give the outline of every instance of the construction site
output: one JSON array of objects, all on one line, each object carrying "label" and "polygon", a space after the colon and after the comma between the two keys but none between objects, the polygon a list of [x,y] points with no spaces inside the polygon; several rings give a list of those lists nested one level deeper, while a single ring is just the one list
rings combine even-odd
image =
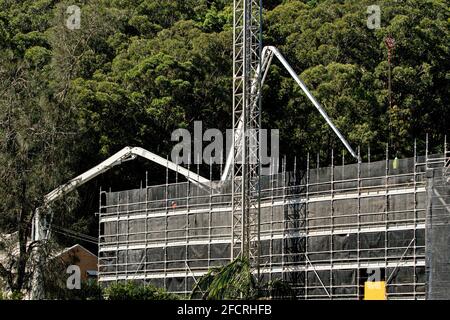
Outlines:
[{"label": "construction site", "polygon": [[[261,179],[260,234],[260,269],[262,281],[280,279],[287,282],[294,288],[298,299],[363,299],[364,285],[372,275],[385,284],[387,299],[449,299],[450,273],[448,268],[449,254],[449,187],[445,164],[448,154],[445,149],[443,154],[416,156],[412,158],[342,165],[319,168],[315,167],[299,172],[287,172],[283,161],[281,172]],[[99,279],[102,283],[137,280],[163,287],[172,292],[189,294],[200,276],[206,273],[210,267],[224,265],[232,261],[232,195],[230,181],[221,184],[216,182],[207,190],[189,182],[143,187],[139,189],[116,192],[101,192],[100,216]]]},{"label": "construction site", "polygon": [[[370,162],[370,150],[362,162],[361,150],[355,151],[280,52],[274,47],[262,45],[262,9],[259,0],[235,0],[233,27],[233,74],[232,145],[219,179],[213,177],[211,165],[208,179],[184,166],[140,148],[125,148],[99,165],[48,194],[45,201],[49,203],[122,162],[142,157],[166,168],[166,184],[150,186],[147,181],[137,189],[117,191],[100,191],[99,211],[98,280],[101,285],[125,281],[135,281],[156,286],[181,295],[189,296],[201,277],[212,268],[226,265],[238,257],[245,257],[251,261],[253,273],[260,284],[279,279],[294,289],[296,299],[450,299],[450,153],[445,140],[439,153],[430,154],[427,135],[425,150],[418,150],[414,141],[413,157],[400,159],[390,154],[387,145],[384,160]],[[261,173],[261,131],[262,88],[274,56],[278,59],[355,161],[347,164],[332,154],[329,166],[319,166],[320,161],[309,157],[306,164],[289,163],[283,158],[276,170],[267,175]],[[35,240],[47,238],[40,217],[36,214],[33,235]]]}]

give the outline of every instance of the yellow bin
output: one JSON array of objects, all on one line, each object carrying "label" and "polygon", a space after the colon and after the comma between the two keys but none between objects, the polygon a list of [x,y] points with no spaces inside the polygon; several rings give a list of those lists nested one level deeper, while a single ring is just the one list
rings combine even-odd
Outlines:
[{"label": "yellow bin", "polygon": [[380,281],[382,282],[365,282],[364,299],[365,300],[387,300],[386,297],[386,286],[384,281]]}]

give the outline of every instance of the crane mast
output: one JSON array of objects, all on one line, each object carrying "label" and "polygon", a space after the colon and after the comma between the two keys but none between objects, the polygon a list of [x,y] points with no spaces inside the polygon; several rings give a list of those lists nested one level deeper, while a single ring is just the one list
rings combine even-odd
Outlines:
[{"label": "crane mast", "polygon": [[232,236],[231,259],[241,256],[249,258],[253,265],[259,266],[259,223],[260,201],[259,195],[260,169],[260,137],[261,117],[260,90],[261,80],[258,69],[261,64],[262,40],[262,0],[234,0],[233,53],[233,142],[232,185]]}]

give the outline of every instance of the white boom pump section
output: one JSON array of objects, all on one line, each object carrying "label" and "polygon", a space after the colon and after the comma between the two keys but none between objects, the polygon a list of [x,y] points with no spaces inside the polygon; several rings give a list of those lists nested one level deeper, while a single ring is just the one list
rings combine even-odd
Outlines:
[{"label": "white boom pump section", "polygon": [[[325,110],[309,90],[306,85],[297,74],[277,48],[272,46],[265,46],[262,52],[261,65],[258,66],[257,73],[252,86],[252,92],[262,88],[263,85],[267,76],[268,70],[275,55],[303,91],[319,112],[353,157],[359,161],[360,159],[343,135],[331,120]],[[228,153],[223,173],[222,172],[221,181],[224,181],[230,179],[233,156],[233,148],[235,143],[239,144],[241,140],[232,141],[232,146],[229,153]],[[257,79],[261,74],[261,85],[257,87]],[[241,120],[237,129],[238,131],[242,129],[242,120]],[[241,134],[237,133],[235,137],[241,137]],[[261,100],[261,92],[258,93]]]},{"label": "white boom pump section", "polygon": [[[149,160],[173,171],[175,171],[184,176],[191,182],[202,187],[206,187],[209,188],[211,184],[210,180],[203,177],[187,169],[142,148],[136,147],[126,147],[121,150],[98,165],[71,180],[55,189],[46,195],[44,199],[44,208],[52,202],[72,191],[101,174],[116,166],[128,161],[135,160],[138,156]],[[41,240],[39,229],[39,213],[37,213],[35,219],[33,234],[33,240]]]}]

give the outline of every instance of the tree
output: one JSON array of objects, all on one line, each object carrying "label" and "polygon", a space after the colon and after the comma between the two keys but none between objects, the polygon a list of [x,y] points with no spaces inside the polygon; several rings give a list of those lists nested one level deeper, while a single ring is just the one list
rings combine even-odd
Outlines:
[{"label": "tree", "polygon": [[[40,32],[32,32],[27,34],[10,38],[0,50],[0,168],[0,232],[14,235],[14,247],[17,243],[17,250],[11,251],[5,263],[0,263],[0,276],[13,293],[18,293],[29,287],[34,265],[33,253],[39,243],[29,241],[30,232],[32,221],[37,209],[44,204],[44,196],[70,174],[69,165],[71,158],[66,147],[70,142],[74,133],[71,118],[71,113],[55,100],[49,78],[49,66],[51,56],[44,37]],[[31,15],[29,19],[40,20]],[[9,24],[8,29],[14,27]],[[44,23],[43,28],[48,27]]]},{"label": "tree", "polygon": [[201,277],[193,290],[191,297],[194,297],[200,293],[202,299],[213,300],[236,299],[251,299],[257,296],[256,280],[252,274],[249,260],[241,257],[239,257],[230,263],[224,266],[211,268],[205,275]]},{"label": "tree", "polygon": [[[371,145],[372,158],[382,157],[386,143],[391,141],[398,156],[409,156],[413,138],[423,138],[426,132],[432,133],[435,139],[442,141],[448,121],[448,112],[443,111],[448,107],[448,95],[442,93],[448,90],[448,81],[443,80],[448,69],[449,46],[444,44],[448,38],[448,9],[443,0],[423,1],[404,1],[400,3],[382,1],[378,3],[381,9],[381,29],[367,29],[367,7],[373,3],[369,1],[299,1],[291,0],[282,3],[266,14],[266,43],[277,45],[298,73],[305,77],[306,83],[331,115],[334,120],[353,145]],[[296,150],[298,155],[305,154],[305,149],[313,153],[320,152],[325,163],[329,164],[329,149],[342,147],[329,129],[322,125],[323,121],[307,100],[298,91],[287,74],[275,67],[269,75],[265,93],[263,109],[271,117],[265,116],[266,126],[281,128],[281,150]],[[397,110],[388,110],[388,85],[387,50],[383,40],[390,34],[397,42],[392,60],[393,68],[393,100]]]},{"label": "tree", "polygon": [[209,300],[241,299],[245,300],[270,298],[275,299],[295,299],[295,292],[288,283],[281,280],[275,280],[264,283],[262,281],[258,282],[253,273],[254,270],[248,258],[238,257],[235,260],[224,266],[210,268],[208,272],[199,279],[194,288],[191,294],[191,298],[199,298]]},{"label": "tree", "polygon": [[18,253],[9,264],[9,269],[0,264],[0,274],[5,280],[12,291],[22,291],[28,280],[27,265],[36,243],[28,241],[32,220],[37,209],[44,204],[44,195],[67,174],[68,157],[64,146],[70,138],[70,130],[65,126],[69,123],[66,118],[64,112],[51,103],[45,81],[38,72],[25,64],[14,65],[11,60],[5,64],[14,66],[0,75],[4,93],[0,99],[0,130],[2,138],[0,142],[0,197],[2,201],[0,208],[2,223],[2,231],[8,233],[17,232],[17,239],[19,247]]}]

